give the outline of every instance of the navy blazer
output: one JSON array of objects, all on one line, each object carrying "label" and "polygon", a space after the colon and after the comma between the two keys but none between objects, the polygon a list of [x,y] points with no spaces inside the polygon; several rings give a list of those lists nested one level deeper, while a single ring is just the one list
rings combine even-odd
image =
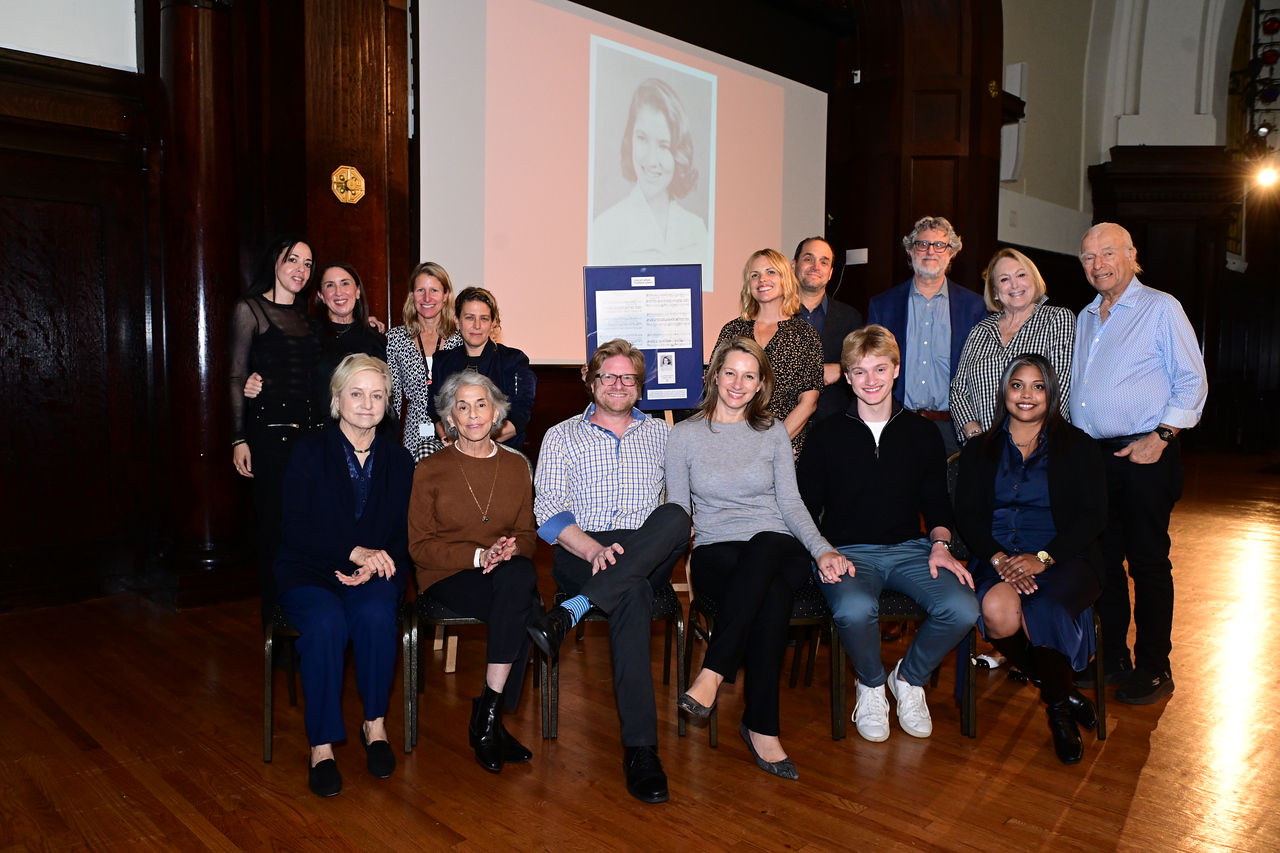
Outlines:
[{"label": "navy blazer", "polygon": [[[824,363],[840,363],[843,343],[846,336],[864,325],[862,314],[853,307],[830,296],[828,300],[827,313],[821,337]],[[844,413],[852,399],[852,391],[846,380],[841,378],[822,390],[812,423],[816,423],[834,414]]]},{"label": "navy blazer", "polygon": [[[436,353],[433,363],[433,394],[454,373],[460,372],[473,364],[480,373],[490,379],[509,398],[510,406],[507,416],[517,433],[503,444],[520,451],[525,443],[527,430],[536,396],[536,376],[532,370],[527,355],[520,350],[489,340],[479,356],[475,358],[468,356],[465,345]],[[435,413],[434,417],[443,424],[445,413]]]},{"label": "navy blazer", "polygon": [[[960,363],[962,350],[972,328],[988,315],[982,296],[960,286],[948,278],[947,282],[950,313],[951,354],[950,377],[954,377]],[[868,323],[884,325],[897,339],[904,362],[907,355],[905,351],[907,330],[909,293],[914,286],[914,279],[909,279],[902,284],[873,297],[869,302]]]},{"label": "navy blazer", "polygon": [[413,567],[408,551],[407,517],[414,469],[413,457],[397,440],[379,433],[374,439],[372,480],[366,506],[359,520],[355,516],[355,497],[339,427],[335,425],[319,433],[310,434],[296,441],[284,474],[281,530],[282,542],[274,567],[279,592],[301,586],[319,586],[337,590],[341,585],[333,573],[353,574],[357,567],[348,558],[356,546],[387,551],[398,568],[391,580],[402,593]]}]

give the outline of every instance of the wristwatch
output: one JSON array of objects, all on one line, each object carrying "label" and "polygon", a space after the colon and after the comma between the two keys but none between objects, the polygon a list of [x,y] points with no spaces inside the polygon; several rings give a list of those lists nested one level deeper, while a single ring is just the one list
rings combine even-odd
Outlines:
[{"label": "wristwatch", "polygon": [[1175,436],[1175,431],[1171,428],[1158,425],[1154,430],[1160,439],[1167,443]]},{"label": "wristwatch", "polygon": [[1053,565],[1054,561],[1047,551],[1041,550],[1036,553],[1037,559],[1046,567]]},{"label": "wristwatch", "polygon": [[939,539],[937,540],[932,540],[931,545],[941,544],[950,553],[952,545],[951,540]]}]

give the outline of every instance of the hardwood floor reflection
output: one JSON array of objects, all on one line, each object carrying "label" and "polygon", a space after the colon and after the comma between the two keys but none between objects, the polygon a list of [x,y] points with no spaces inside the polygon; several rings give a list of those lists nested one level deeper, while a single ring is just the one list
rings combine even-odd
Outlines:
[{"label": "hardwood floor reflection", "polygon": [[[960,737],[950,669],[930,696],[934,737],[917,741],[895,726],[888,742],[831,741],[824,645],[813,687],[782,688],[783,741],[800,772],[800,782],[783,782],[758,771],[734,730],[742,705],[741,684],[721,693],[721,742],[710,750],[704,727],[676,737],[675,687],[660,684],[661,634],[653,634],[662,756],[671,781],[671,803],[650,807],[625,793],[604,625],[589,624],[586,639],[562,654],[560,738],[541,741],[537,692],[531,688],[507,726],[535,751],[535,761],[491,776],[476,764],[465,740],[470,701],[481,683],[483,632],[463,631],[456,674],[444,675],[440,655],[428,655],[418,749],[402,754],[398,685],[393,690],[390,724],[400,766],[389,781],[369,778],[357,740],[336,750],[347,785],[339,797],[321,801],[306,790],[302,709],[287,706],[279,674],[274,764],[261,763],[261,674],[256,602],[244,602],[174,615],[132,595],[0,618],[0,850],[441,850],[654,850],[1028,850],[1259,851],[1280,849],[1278,754],[1280,630],[1280,476],[1258,472],[1277,459],[1187,453],[1187,493],[1177,509],[1173,532],[1177,587],[1173,698],[1148,708],[1108,702],[1109,739],[1101,744],[1087,732],[1085,760],[1073,768],[1057,764],[1037,696],[997,672],[979,674],[978,739]],[[359,718],[359,702],[349,670],[344,703],[349,727]],[[890,666],[906,646],[898,640],[882,650]]]}]

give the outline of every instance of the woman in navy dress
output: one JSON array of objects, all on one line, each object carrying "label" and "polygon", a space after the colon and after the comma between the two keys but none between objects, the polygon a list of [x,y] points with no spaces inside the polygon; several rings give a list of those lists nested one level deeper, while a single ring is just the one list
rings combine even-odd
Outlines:
[{"label": "woman in navy dress", "polygon": [[956,492],[956,515],[959,531],[975,556],[974,580],[982,611],[979,623],[987,640],[1039,685],[1058,759],[1067,764],[1079,763],[1084,753],[1077,723],[1091,729],[1097,724],[1096,708],[1073,687],[1074,671],[1083,669],[1095,650],[1091,607],[1101,592],[1103,571],[1098,539],[1107,522],[1107,494],[1103,459],[1095,441],[1063,419],[1058,379],[1048,359],[1031,353],[1014,359],[1004,370],[992,429],[967,443],[961,454]]}]

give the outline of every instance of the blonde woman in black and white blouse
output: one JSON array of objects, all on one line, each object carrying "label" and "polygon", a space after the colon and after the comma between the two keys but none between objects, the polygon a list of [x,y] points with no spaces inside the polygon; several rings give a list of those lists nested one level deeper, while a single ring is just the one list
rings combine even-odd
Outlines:
[{"label": "blonde woman in black and white blouse", "polygon": [[984,273],[984,299],[987,309],[993,313],[973,327],[966,341],[950,387],[950,408],[957,437],[962,443],[991,428],[1002,373],[1006,365],[1022,354],[1033,354],[1045,356],[1060,377],[1063,412],[1068,412],[1069,388],[1075,332],[1075,316],[1069,309],[1048,305],[1044,280],[1033,262],[1020,251],[1005,247],[994,254]]},{"label": "blonde woman in black and white blouse", "polygon": [[[401,418],[403,425],[403,443],[417,462],[443,445],[436,433],[431,400],[433,393],[433,364],[435,353],[462,345],[462,339],[457,331],[454,317],[453,288],[449,275],[440,264],[425,262],[416,266],[410,275],[409,290],[402,312],[405,325],[393,328],[387,335],[387,358],[392,378],[391,406],[394,413]],[[401,416],[402,403],[405,410]]]}]

